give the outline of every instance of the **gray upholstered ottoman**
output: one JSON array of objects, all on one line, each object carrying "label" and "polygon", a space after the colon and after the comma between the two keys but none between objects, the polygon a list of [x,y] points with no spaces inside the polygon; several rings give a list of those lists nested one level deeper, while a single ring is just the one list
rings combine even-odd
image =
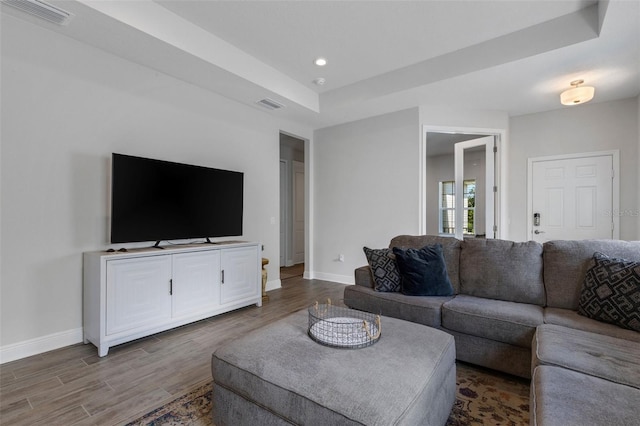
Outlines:
[{"label": "gray upholstered ottoman", "polygon": [[445,425],[455,399],[455,349],[453,337],[441,331],[421,325],[387,317],[382,317],[382,337],[374,345],[360,349],[342,349],[323,346],[310,339],[307,334],[308,320],[307,311],[303,310],[242,337],[216,350],[212,357],[213,391],[213,419],[216,426],[237,425],[407,425]]}]

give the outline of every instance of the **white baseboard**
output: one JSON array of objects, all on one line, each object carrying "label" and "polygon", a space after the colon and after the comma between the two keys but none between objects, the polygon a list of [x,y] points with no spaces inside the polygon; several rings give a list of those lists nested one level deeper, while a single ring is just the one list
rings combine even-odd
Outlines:
[{"label": "white baseboard", "polygon": [[306,272],[304,278],[309,279],[315,279],[327,281],[335,282],[343,284],[355,284],[355,279],[353,275],[343,275],[326,273],[318,272],[312,272],[308,274]]},{"label": "white baseboard", "polygon": [[275,290],[276,289],[281,288],[281,281],[280,279],[276,279],[276,280],[267,281],[266,285],[265,286],[265,291]]},{"label": "white baseboard", "polygon": [[28,357],[82,342],[83,340],[83,328],[77,328],[32,339],[0,347],[0,364]]}]

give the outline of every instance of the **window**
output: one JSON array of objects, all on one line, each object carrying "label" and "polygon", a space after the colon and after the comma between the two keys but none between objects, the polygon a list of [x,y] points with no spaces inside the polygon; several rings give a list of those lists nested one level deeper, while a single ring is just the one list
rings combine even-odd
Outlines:
[{"label": "window", "polygon": [[[439,233],[445,235],[455,235],[455,181],[441,181],[439,184],[439,210],[440,214],[439,221]],[[474,221],[475,209],[475,199],[476,180],[463,180],[463,235],[475,235]]]}]

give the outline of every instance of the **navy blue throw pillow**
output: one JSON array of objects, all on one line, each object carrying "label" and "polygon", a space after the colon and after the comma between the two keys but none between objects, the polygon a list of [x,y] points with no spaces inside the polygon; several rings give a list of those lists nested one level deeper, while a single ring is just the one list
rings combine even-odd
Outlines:
[{"label": "navy blue throw pillow", "polygon": [[406,295],[423,296],[452,296],[454,292],[452,285],[449,279],[443,254],[443,249],[441,244],[436,244],[431,246],[426,246],[420,249],[401,249],[394,246],[393,250],[401,277],[401,292]]}]

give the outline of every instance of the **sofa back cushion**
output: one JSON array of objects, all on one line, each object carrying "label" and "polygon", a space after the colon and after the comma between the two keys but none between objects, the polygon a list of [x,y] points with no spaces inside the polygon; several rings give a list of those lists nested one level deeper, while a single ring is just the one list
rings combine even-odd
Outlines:
[{"label": "sofa back cushion", "polygon": [[544,280],[547,297],[547,303],[548,307],[577,310],[581,291],[588,268],[595,252],[600,252],[610,257],[631,260],[640,260],[640,241],[631,242],[615,240],[555,240],[544,243]]},{"label": "sofa back cushion", "polygon": [[502,240],[472,238],[461,241],[460,264],[460,293],[479,297],[545,306],[545,295],[543,279],[543,268],[542,245],[534,241],[524,242],[514,242]]},{"label": "sofa back cushion", "polygon": [[443,248],[443,254],[449,278],[455,294],[458,294],[460,289],[459,278],[460,246],[460,241],[454,238],[429,235],[414,236],[408,235],[401,235],[392,239],[389,246],[391,248],[396,247],[404,249],[412,248],[419,249],[425,246],[430,245],[441,244]]}]

